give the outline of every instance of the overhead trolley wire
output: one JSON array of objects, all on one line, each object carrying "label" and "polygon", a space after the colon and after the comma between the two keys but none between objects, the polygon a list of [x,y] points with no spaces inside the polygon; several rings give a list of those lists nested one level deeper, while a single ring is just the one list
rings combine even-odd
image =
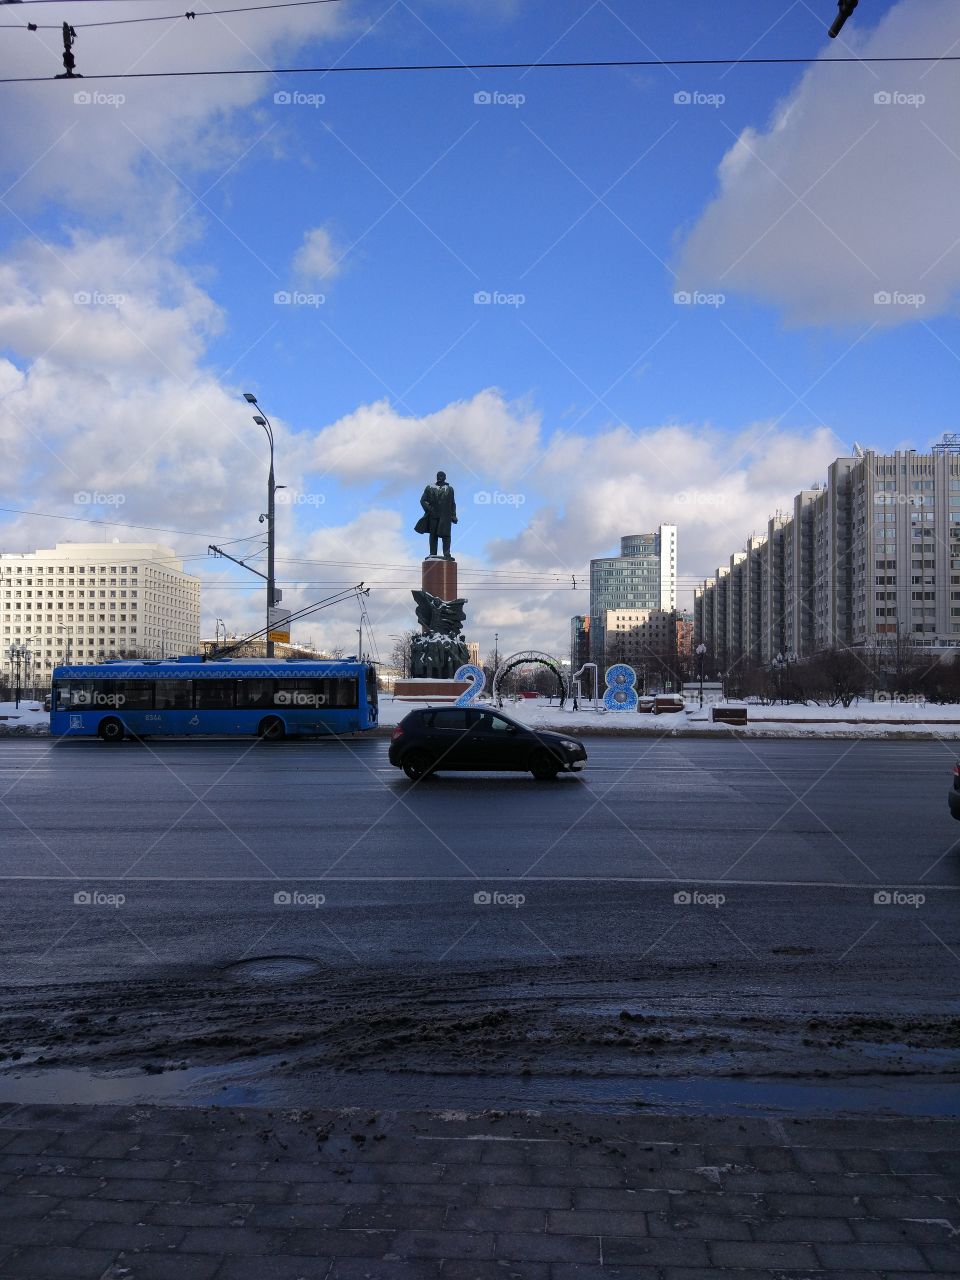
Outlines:
[{"label": "overhead trolley wire", "polygon": [[[178,78],[321,74],[354,74],[484,71],[594,69],[765,66],[776,65],[950,63],[960,62],[960,54],[929,54],[931,55],[750,57],[661,59],[639,59],[500,62],[468,63],[338,65],[295,67],[263,67],[161,71],[97,73],[85,75],[86,80],[120,80]],[[45,83],[54,78],[46,76],[0,77],[0,84]]]}]

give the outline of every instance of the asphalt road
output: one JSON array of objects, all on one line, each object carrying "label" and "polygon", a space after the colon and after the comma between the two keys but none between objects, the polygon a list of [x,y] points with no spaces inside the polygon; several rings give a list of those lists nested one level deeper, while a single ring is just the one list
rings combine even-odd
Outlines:
[{"label": "asphalt road", "polygon": [[[405,1105],[451,1101],[639,1100],[636,1095],[708,1101],[831,1083],[837,1107],[848,1105],[843,1088],[880,1089],[892,1110],[948,1111],[960,1039],[960,829],[946,809],[954,749],[939,742],[685,741],[594,737],[585,774],[544,784],[520,775],[447,775],[413,786],[386,763],[387,739],[266,745],[245,741],[124,743],[0,739],[0,975],[0,1097],[213,1095],[302,1100],[322,1083],[327,1101],[376,1096]],[[126,1072],[122,1085],[93,1077],[107,1069]]]}]

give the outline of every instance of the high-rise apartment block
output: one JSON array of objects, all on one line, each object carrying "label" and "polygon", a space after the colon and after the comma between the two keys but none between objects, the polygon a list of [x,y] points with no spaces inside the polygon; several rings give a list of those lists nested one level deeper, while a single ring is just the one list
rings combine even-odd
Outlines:
[{"label": "high-rise apartment block", "polygon": [[604,663],[607,648],[606,619],[610,610],[675,610],[677,603],[677,526],[661,525],[656,533],[630,535],[621,538],[620,556],[592,559],[590,567],[590,659],[600,665]]},{"label": "high-rise apartment block", "polygon": [[745,547],[695,589],[694,644],[704,643],[718,670],[749,660],[767,664],[779,653],[806,657],[831,647],[882,647],[896,638],[930,649],[952,649],[960,645],[960,450],[941,447],[926,455],[910,450],[884,455],[868,449],[832,462],[826,484],[797,493],[791,513],[772,516],[764,534],[749,536]]},{"label": "high-rise apartment block", "polygon": [[7,652],[12,645],[25,646],[32,656],[31,669],[38,679],[48,680],[54,666],[70,661],[91,662],[130,654],[149,658],[200,652],[200,580],[184,572],[181,559],[170,548],[153,544],[58,543],[54,549],[23,553],[0,553],[0,658],[9,672],[10,660]]}]

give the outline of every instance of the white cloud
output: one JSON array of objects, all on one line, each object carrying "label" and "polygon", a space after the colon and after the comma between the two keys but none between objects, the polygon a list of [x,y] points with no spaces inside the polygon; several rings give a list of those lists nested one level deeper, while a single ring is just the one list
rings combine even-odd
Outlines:
[{"label": "white cloud", "polygon": [[336,246],[328,229],[324,227],[316,227],[306,232],[303,241],[294,258],[292,266],[295,278],[298,283],[311,283],[324,281],[338,274],[341,269],[342,250]]},{"label": "white cloud", "polygon": [[[2,168],[13,185],[4,198],[30,220],[40,199],[66,199],[74,209],[92,210],[159,233],[172,224],[181,237],[190,224],[177,223],[211,185],[197,178],[213,169],[223,173],[258,140],[278,145],[295,108],[273,103],[273,94],[287,83],[269,75],[198,76],[175,79],[97,79],[108,73],[256,69],[274,65],[297,47],[353,29],[349,5],[325,4],[163,22],[79,28],[75,52],[84,80],[58,81],[51,79],[61,68],[61,31],[6,32],[4,75],[52,77],[46,83],[0,86],[6,119],[30,125],[6,130]],[[83,23],[171,13],[164,0],[102,2],[83,4]],[[240,114],[264,99],[264,109]],[[12,6],[3,13],[20,17]]]},{"label": "white cloud", "polygon": [[[767,130],[744,129],[719,165],[719,192],[685,238],[678,257],[677,287],[735,290],[782,309],[790,322],[810,324],[875,322],[884,326],[932,317],[950,308],[960,287],[960,248],[955,211],[960,203],[960,84],[951,64],[904,63],[812,67],[777,110]],[[940,53],[960,42],[960,9],[954,0],[902,0],[866,35],[869,16],[862,7],[843,35],[862,57]],[[874,303],[877,294],[922,295],[924,302]]]},{"label": "white cloud", "polygon": [[[765,531],[769,516],[789,502],[800,487],[824,476],[827,464],[844,450],[834,432],[821,427],[797,435],[760,423],[734,436],[696,425],[674,425],[635,432],[619,427],[590,438],[566,439],[560,449],[552,449],[538,484],[551,500],[531,513],[527,527],[514,537],[492,541],[490,556],[503,571],[525,567],[559,574],[581,572],[589,558],[617,551],[621,535],[655,530],[660,523],[678,524],[679,569],[689,579],[706,575],[740,549],[748,533]],[[684,593],[680,604],[689,604],[689,593]]]},{"label": "white cloud", "polygon": [[[442,465],[457,488],[461,520],[454,539],[471,638],[487,650],[497,629],[503,650],[534,645],[566,651],[569,615],[586,609],[586,592],[569,590],[571,573],[582,574],[590,557],[616,549],[620,535],[673,520],[680,525],[681,573],[708,574],[802,484],[817,478],[842,446],[826,429],[794,437],[755,423],[736,438],[695,423],[631,431],[620,427],[595,437],[551,432],[532,408],[489,388],[420,417],[403,416],[385,402],[365,405],[314,435],[274,419],[284,499],[278,507],[278,568],[288,582],[284,602],[294,608],[362,579],[373,588],[368,607],[382,657],[390,651],[390,637],[414,625],[411,597],[426,544],[413,531],[421,485]],[[0,338],[15,358],[0,361],[0,444],[4,458],[0,505],[191,531],[183,534],[116,531],[121,537],[156,537],[173,545],[212,586],[203,595],[206,628],[217,615],[239,630],[258,625],[263,594],[229,566],[207,558],[208,542],[251,539],[230,548],[243,556],[257,550],[263,532],[255,521],[264,504],[266,448],[236,388],[214,376],[204,365],[206,340],[220,322],[220,312],[187,272],[163,257],[142,258],[126,239],[76,235],[56,259],[27,243],[3,265]],[[3,546],[24,549],[103,535],[86,525],[16,516],[3,519]],[[352,606],[342,606],[297,625],[297,636],[350,648],[356,623]],[[107,293],[122,279],[124,302],[74,302],[62,279]],[[122,506],[93,511],[73,501],[78,491],[123,495]]]},{"label": "white cloud", "polygon": [[402,415],[385,400],[361,407],[317,434],[313,447],[314,465],[319,472],[334,474],[347,484],[368,483],[374,476],[393,489],[399,484],[423,483],[439,469],[459,475],[461,487],[483,486],[494,473],[505,483],[520,477],[542,450],[540,416],[521,404],[507,403],[496,389],[488,389],[419,418]]}]

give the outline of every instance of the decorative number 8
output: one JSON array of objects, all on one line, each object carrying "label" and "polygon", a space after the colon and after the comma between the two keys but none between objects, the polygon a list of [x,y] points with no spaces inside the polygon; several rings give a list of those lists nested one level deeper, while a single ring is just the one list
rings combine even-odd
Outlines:
[{"label": "decorative number 8", "polygon": [[607,668],[605,680],[607,687],[603,700],[604,706],[608,711],[636,711],[638,707],[638,695],[635,688],[637,676],[635,670],[627,664],[619,663]]},{"label": "decorative number 8", "polygon": [[454,706],[466,706],[476,699],[485,687],[485,672],[479,667],[472,664],[462,665],[455,673],[454,679],[459,681],[464,680],[472,680],[472,685],[455,701]]}]

